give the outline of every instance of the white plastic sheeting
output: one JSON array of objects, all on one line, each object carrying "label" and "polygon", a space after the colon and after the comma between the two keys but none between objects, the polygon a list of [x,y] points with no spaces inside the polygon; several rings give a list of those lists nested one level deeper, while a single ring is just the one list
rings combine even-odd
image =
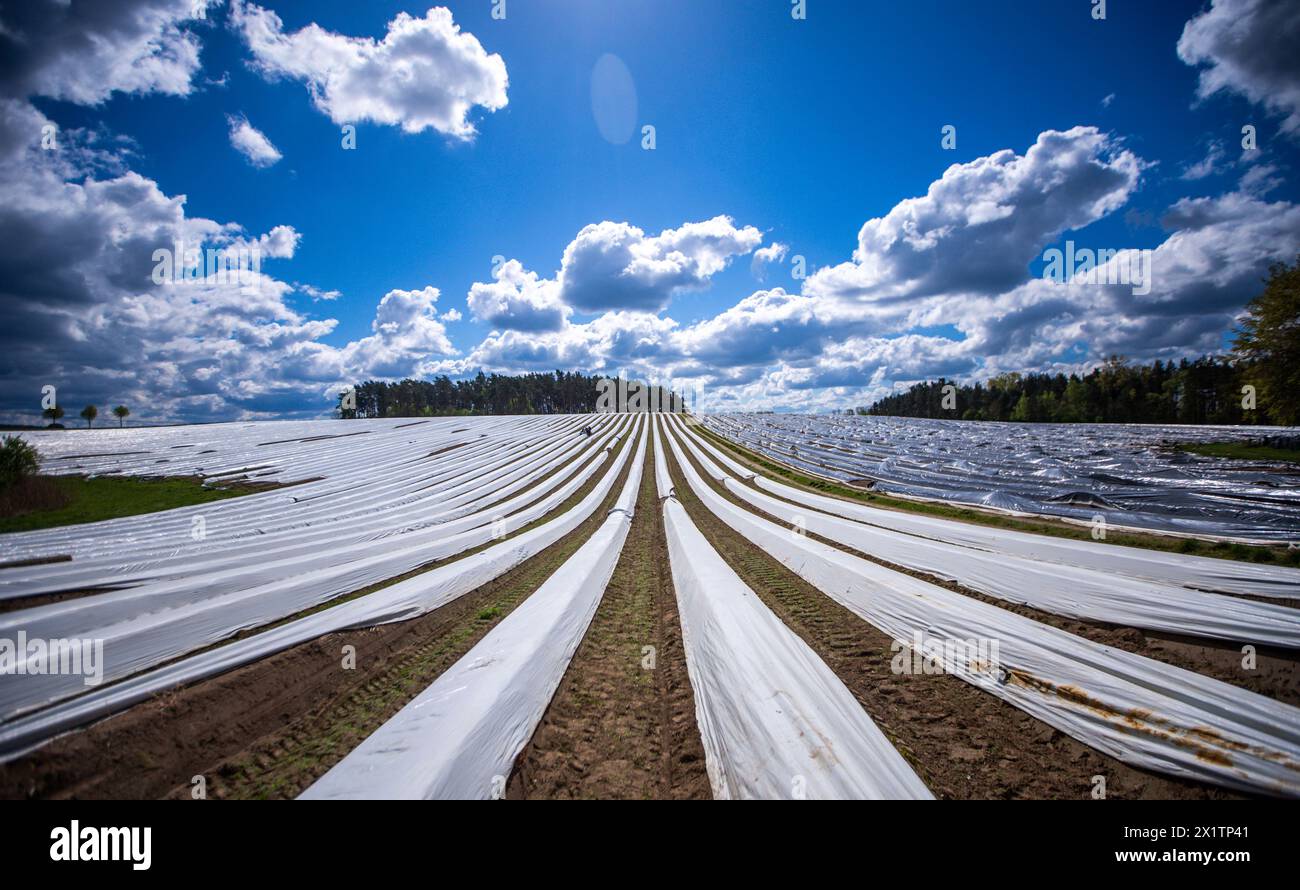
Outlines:
[{"label": "white plastic sheeting", "polygon": [[[386,506],[394,493],[416,489],[420,479],[432,479],[451,461],[489,445],[516,447],[542,430],[516,418],[494,419],[489,423],[448,426],[449,419],[412,426],[391,421],[315,421],[316,432],[361,424],[362,432],[307,436],[291,441],[260,441],[273,434],[255,424],[220,424],[204,427],[95,431],[34,442],[42,452],[43,470],[131,475],[194,475],[216,483],[243,476],[257,481],[302,482],[292,488],[82,526],[18,533],[4,537],[5,552],[25,558],[66,552],[78,559],[110,553],[124,547],[146,550],[165,546],[200,549],[248,534],[263,534],[300,523],[303,517],[359,514],[372,506]],[[58,454],[76,446],[70,442],[107,433],[124,435],[135,444],[74,464],[59,461]],[[203,540],[191,540],[190,517],[200,514],[208,518],[210,527]],[[184,433],[190,439],[203,435],[191,448],[172,444]],[[432,451],[457,446],[461,450],[432,458]],[[559,417],[550,424],[564,424]]]},{"label": "white plastic sheeting", "polygon": [[[711,490],[685,458],[674,436],[667,437],[690,487],[709,510],[751,542],[823,592],[905,646],[919,639],[925,652],[936,653],[948,672],[993,694],[1080,741],[1136,766],[1258,793],[1300,797],[1300,709],[1182,669],[1096,643],[900,573],[813,540],[737,507]],[[963,657],[981,644],[997,643],[996,659]]]},{"label": "white plastic sheeting", "polygon": [[931,793],[831,669],[748,588],[705,539],[673,496],[657,428],[656,478],[663,505],[666,539],[683,631],[683,641],[709,777],[715,799],[931,799]]},{"label": "white plastic sheeting", "polygon": [[799,504],[782,500],[752,488],[721,471],[700,449],[699,444],[734,470],[740,466],[688,433],[682,439],[703,468],[731,493],[768,514],[820,536],[889,562],[957,582],[987,595],[1062,615],[1188,635],[1300,649],[1300,613],[1289,607],[1218,595],[1069,565],[1048,563],[1012,554],[954,547],[927,538],[896,532],[818,511],[845,503],[782,486],[784,496],[799,500]]},{"label": "white plastic sheeting", "polygon": [[[491,516],[480,514],[405,535],[396,547],[336,548],[283,561],[267,560],[240,567],[0,615],[0,634],[8,636],[24,630],[28,638],[103,640],[102,676],[105,681],[116,680],[219,641],[241,631],[263,626],[346,594],[495,540],[524,526],[558,506],[598,471],[606,455],[603,451],[542,499],[494,521]],[[0,718],[7,718],[85,690],[84,678],[74,673],[19,673],[0,676]],[[516,499],[522,502],[537,496],[528,491]],[[580,466],[586,452],[571,467]],[[587,454],[601,444],[592,443]]]},{"label": "white plastic sheeting", "polygon": [[1086,522],[1099,512],[1114,526],[1262,541],[1294,541],[1300,528],[1300,489],[1293,476],[1278,467],[1197,456],[1168,448],[1169,442],[1243,440],[1273,433],[1297,435],[1296,428],[1213,427],[1131,424],[1036,424],[831,415],[742,414],[710,417],[706,421],[714,430],[783,461],[838,480],[871,479],[881,491],[915,497],[967,503],[1007,511],[1065,517]]},{"label": "white plastic sheeting", "polygon": [[[592,515],[611,489],[632,451],[626,446],[579,504],[547,522],[469,556],[341,604],[110,685],[94,687],[76,699],[61,702],[19,718],[0,723],[0,763],[18,757],[60,733],[115,713],[162,691],[228,671],[328,633],[408,620],[438,608],[499,576],[558,541]],[[604,460],[615,446],[609,444],[599,460]]]},{"label": "white plastic sheeting", "polygon": [[1059,538],[983,526],[919,514],[882,509],[815,494],[757,475],[710,446],[707,447],[740,479],[751,479],[757,486],[778,496],[869,524],[964,547],[1065,565],[1069,565],[1207,591],[1256,595],[1284,599],[1300,598],[1300,569],[1255,564],[1205,557],[1149,550],[1090,541]]},{"label": "white plastic sheeting", "polygon": [[515,761],[537,727],[595,613],[627,538],[640,486],[647,439],[643,421],[637,451],[621,494],[605,522],[560,568],[465,655],[302,794],[301,799],[487,799],[500,796]]},{"label": "white plastic sheeting", "polygon": [[[449,448],[448,439],[437,435],[430,440],[395,439],[382,454],[368,449],[362,457],[344,453],[319,472],[329,472],[334,489],[346,480],[346,489],[305,497],[302,487],[121,520],[10,536],[2,543],[4,554],[16,553],[28,558],[66,552],[76,557],[70,562],[13,568],[0,572],[0,598],[109,586],[126,586],[169,577],[185,577],[246,563],[251,556],[259,563],[303,553],[321,554],[440,523],[483,508],[533,483],[539,475],[567,457],[574,430],[564,428],[533,432],[522,425],[506,428],[490,424],[493,434],[449,455],[427,460],[425,450]],[[202,519],[202,533],[194,533],[195,519]]]},{"label": "white plastic sheeting", "polygon": [[[413,526],[408,512],[400,508],[383,512],[386,532],[381,535],[369,525],[357,535],[358,523],[329,522],[322,534],[300,526],[287,533],[259,536],[254,544],[242,546],[226,543],[218,552],[188,553],[163,562],[154,562],[146,574],[161,576],[157,583],[141,584],[134,589],[96,596],[84,596],[23,613],[24,620],[42,620],[57,615],[67,619],[74,615],[82,625],[119,620],[146,612],[154,601],[170,608],[236,590],[379,555],[390,561],[402,553],[415,554],[423,563],[439,556],[421,548],[431,542],[442,543],[456,533],[498,521],[495,530],[501,531],[521,524],[510,513],[554,488],[576,471],[606,440],[598,437],[570,465],[539,482],[540,477],[572,454],[563,440],[548,449],[565,446],[567,453],[554,455],[543,463],[527,464],[509,475],[519,477],[506,492],[520,484],[533,486],[523,494],[498,504],[490,481],[479,485],[478,478],[495,479],[496,473],[481,474],[466,469],[473,477],[472,504],[444,510],[460,499],[437,497],[439,503],[423,509],[423,521]],[[27,595],[66,588],[67,580],[46,578],[14,582],[15,592]],[[119,568],[117,578],[139,580],[134,568]],[[139,566],[134,550],[128,550],[116,558]]]}]

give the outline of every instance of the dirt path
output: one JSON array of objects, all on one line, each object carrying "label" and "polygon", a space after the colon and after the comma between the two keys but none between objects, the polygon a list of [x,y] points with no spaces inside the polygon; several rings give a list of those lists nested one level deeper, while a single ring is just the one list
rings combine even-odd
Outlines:
[{"label": "dirt path", "polygon": [[670,452],[669,463],[677,495],[690,516],[720,554],[761,599],[826,662],[905,757],[936,796],[943,798],[1091,798],[1097,776],[1104,776],[1107,798],[1226,798],[1239,796],[1230,791],[1141,771],[1094,750],[1007,703],[950,675],[896,675],[891,669],[891,638],[824,594],[753,545],[712,514],[694,494]]},{"label": "dirt path", "polygon": [[[293,797],[324,773],[454,663],[535,589],[597,529],[616,498],[628,471],[626,466],[601,506],[582,525],[553,545],[495,580],[418,619],[364,630],[331,634],[222,675],[153,698],[104,721],[58,739],[27,756],[0,767],[0,798],[46,797],[105,798],[191,797],[194,776],[204,776],[207,798]],[[587,495],[601,477],[599,473],[539,522],[561,514]],[[356,647],[356,669],[343,669],[343,646]]]},{"label": "dirt path", "polygon": [[634,519],[623,552],[590,627],[532,740],[521,754],[506,790],[509,798],[605,798],[638,799],[709,798],[710,791],[682,643],[676,600],[667,563],[662,517],[655,489],[652,442],[648,450]]}]

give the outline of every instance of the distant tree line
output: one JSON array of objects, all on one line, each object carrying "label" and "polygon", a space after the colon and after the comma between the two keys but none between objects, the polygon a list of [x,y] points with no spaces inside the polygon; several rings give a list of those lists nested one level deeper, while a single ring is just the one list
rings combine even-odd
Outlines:
[{"label": "distant tree line", "polygon": [[1248,304],[1230,356],[1205,356],[1199,359],[1132,365],[1115,356],[1088,374],[1007,373],[983,383],[958,385],[944,379],[916,384],[906,391],[891,395],[853,413],[872,415],[1002,421],[1300,425],[1300,257],[1294,265],[1273,264],[1263,292]]},{"label": "distant tree line", "polygon": [[1272,422],[1265,404],[1257,404],[1255,411],[1242,407],[1252,402],[1242,390],[1250,381],[1249,367],[1224,357],[1207,356],[1192,361],[1170,362],[1157,361],[1149,365],[1130,365],[1115,356],[1089,374],[1005,373],[982,383],[959,385],[944,378],[916,384],[904,392],[888,396],[865,408],[856,409],[856,413],[869,415],[999,421],[1224,424],[1259,424]]},{"label": "distant tree line", "polygon": [[[611,386],[601,384],[608,377],[556,370],[552,373],[533,373],[522,375],[478,374],[472,378],[453,380],[444,375],[428,380],[407,379],[397,382],[369,380],[356,386],[351,394],[344,392],[339,395],[339,415],[344,418],[368,418],[467,415],[512,415],[568,413],[588,413],[609,409]],[[658,393],[664,394],[654,405],[668,411],[667,390],[657,386]],[[626,410],[625,406],[619,405],[611,410]]]}]

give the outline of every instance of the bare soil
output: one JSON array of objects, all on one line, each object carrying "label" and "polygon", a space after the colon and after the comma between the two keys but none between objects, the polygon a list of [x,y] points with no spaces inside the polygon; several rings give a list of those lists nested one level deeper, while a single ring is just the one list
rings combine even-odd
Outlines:
[{"label": "bare soil", "polygon": [[507,787],[507,798],[542,798],[695,799],[711,797],[687,670],[675,595],[667,563],[662,514],[655,489],[652,443],[649,447],[633,522],[618,564],[590,626],[534,736],[518,760]]}]

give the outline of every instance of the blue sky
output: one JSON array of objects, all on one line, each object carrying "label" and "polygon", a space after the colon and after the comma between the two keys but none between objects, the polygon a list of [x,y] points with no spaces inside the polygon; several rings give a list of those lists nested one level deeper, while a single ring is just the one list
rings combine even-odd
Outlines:
[{"label": "blue sky", "polygon": [[[0,2],[0,41],[24,33],[62,65],[23,56],[0,68],[12,144],[34,139],[48,121],[63,135],[57,162],[28,146],[0,170],[0,184],[22,191],[40,174],[70,185],[41,192],[79,233],[111,214],[85,219],[88,182],[153,183],[147,201],[130,201],[142,243],[204,219],[226,227],[209,245],[292,227],[291,247],[271,248],[259,301],[165,288],[146,294],[121,251],[96,254],[93,274],[30,260],[48,254],[29,219],[2,220],[13,262],[0,261],[10,337],[66,347],[11,351],[1,411],[25,411],[46,379],[78,401],[134,399],[159,420],[320,414],[349,379],[559,367],[672,376],[701,388],[720,407],[832,408],[864,403],[914,379],[1040,368],[1079,369],[1115,350],[1142,360],[1218,349],[1268,262],[1296,256],[1297,62],[1285,58],[1300,15],[1253,1],[1108,3],[1105,20],[1094,20],[1092,1],[856,3],[808,0],[806,20],[795,20],[784,0],[506,1],[505,19],[493,19],[493,0],[445,3],[457,32],[436,29],[424,3],[215,3],[196,21],[174,0],[105,0],[95,17],[82,2],[52,23]],[[1042,250],[1070,239],[1095,248],[1156,250],[1152,294],[1140,300],[1115,287],[1048,289],[1039,277]],[[643,238],[726,217],[671,251],[647,245],[647,263],[686,264],[671,274],[612,267],[609,230],[592,236],[600,262],[561,271],[563,253],[585,227],[606,221],[638,228]],[[393,83],[389,55],[367,70],[320,60],[369,38],[381,46],[401,12],[425,30],[402,53],[431,53],[417,83]],[[494,288],[494,256],[514,261],[538,282],[530,297],[494,289],[500,313],[466,301],[476,282]],[[593,111],[593,76],[615,93],[606,108],[635,126],[626,144],[604,139]],[[443,91],[480,91],[463,117],[439,128],[419,116]],[[259,167],[232,145],[230,118],[245,119],[280,155]],[[121,39],[116,66],[83,53],[76,38],[99,27]],[[182,194],[184,214],[158,229],[152,214]],[[908,209],[955,165],[944,199]],[[81,282],[106,277],[74,299],[59,290],[71,270]],[[340,122],[358,111],[355,151],[341,148]],[[784,258],[755,270],[754,251],[781,244]],[[1007,150],[1026,168],[975,169]],[[1250,26],[1245,49],[1222,37],[1242,17]],[[1242,152],[1242,125],[1257,126],[1259,150]],[[631,91],[595,72],[598,64],[630,76]],[[864,252],[858,234],[869,219],[884,221]],[[383,94],[390,110],[365,117],[370,97]],[[790,277],[794,256],[805,257],[810,280]],[[956,126],[956,149],[941,148],[942,126]],[[197,48],[196,60],[165,58],[182,44]],[[992,220],[969,209],[994,193]],[[655,150],[640,147],[644,124],[655,126]],[[1232,54],[1247,52],[1276,62],[1252,67]],[[294,284],[342,294],[318,301]],[[899,232],[919,238],[899,254]]]}]

